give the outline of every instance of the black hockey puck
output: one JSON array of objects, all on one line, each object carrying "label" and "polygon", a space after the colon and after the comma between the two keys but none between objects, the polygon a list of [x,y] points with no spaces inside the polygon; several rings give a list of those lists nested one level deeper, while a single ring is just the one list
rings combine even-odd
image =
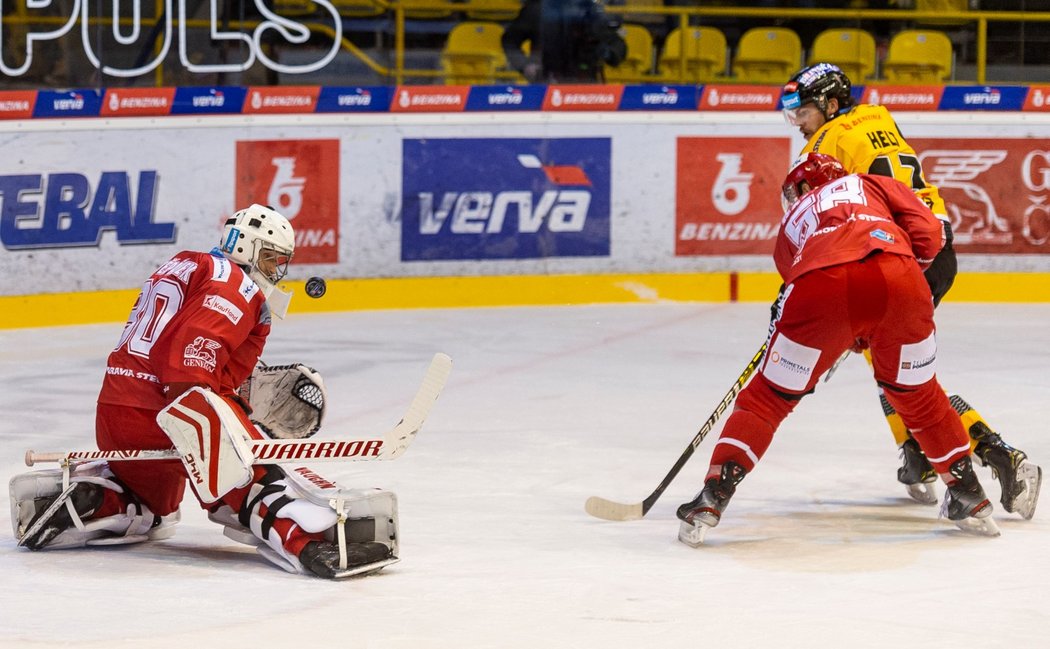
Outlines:
[{"label": "black hockey puck", "polygon": [[323,278],[314,276],[308,279],[305,284],[305,291],[308,296],[315,299],[320,298],[325,294],[327,289],[326,282]]}]

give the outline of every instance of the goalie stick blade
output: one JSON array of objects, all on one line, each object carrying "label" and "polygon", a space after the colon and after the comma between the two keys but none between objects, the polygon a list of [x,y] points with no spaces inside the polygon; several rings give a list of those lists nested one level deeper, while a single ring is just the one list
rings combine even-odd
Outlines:
[{"label": "goalie stick blade", "polygon": [[[452,361],[448,355],[439,352],[433,357],[420,387],[400,421],[380,439],[333,441],[299,440],[252,440],[253,464],[274,464],[310,461],[383,461],[396,459],[404,453],[421,428],[433,405],[443,390],[452,367]],[[175,449],[159,450],[129,450],[46,452],[27,451],[25,457],[26,466],[44,462],[80,462],[100,460],[116,460],[127,461],[180,459]]]},{"label": "goalie stick blade", "polygon": [[442,392],[452,368],[451,358],[443,353],[436,353],[433,358],[420,387],[403,417],[396,426],[383,436],[384,441],[381,459],[392,460],[402,455],[421,428],[433,405]]},{"label": "goalie stick blade", "polygon": [[592,496],[585,502],[585,510],[589,515],[603,520],[618,521],[641,520],[645,514],[642,503],[628,505],[615,502],[596,496]]}]

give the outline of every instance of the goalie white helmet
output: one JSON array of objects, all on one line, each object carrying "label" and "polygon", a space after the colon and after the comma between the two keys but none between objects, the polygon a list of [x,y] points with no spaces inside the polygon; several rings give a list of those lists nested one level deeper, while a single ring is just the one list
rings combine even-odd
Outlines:
[{"label": "goalie white helmet", "polygon": [[276,285],[286,274],[294,252],[295,239],[293,229],[288,219],[270,207],[254,204],[237,212],[226,221],[220,249],[226,258],[245,269],[251,278],[258,284],[269,301],[272,312],[281,318],[286,315],[290,294],[276,289]]}]

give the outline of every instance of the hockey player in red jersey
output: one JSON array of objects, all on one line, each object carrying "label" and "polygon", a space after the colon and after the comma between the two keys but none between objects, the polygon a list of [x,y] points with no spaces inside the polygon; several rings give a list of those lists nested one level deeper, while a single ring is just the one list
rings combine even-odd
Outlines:
[{"label": "hockey player in red jersey", "polygon": [[[177,448],[184,461],[116,462],[78,466],[64,491],[45,498],[52,474],[42,471],[12,485],[33,515],[18,543],[33,549],[131,542],[171,536],[188,480],[212,518],[260,547],[260,553],[289,571],[334,577],[350,568],[389,560],[392,548],[369,540],[339,546],[329,533],[338,513],[302,502],[281,512],[282,505],[311,486],[296,491],[293,478],[277,467],[254,466],[245,440],[263,437],[248,418],[247,404],[236,391],[252,374],[271,328],[271,314],[284,318],[291,296],[275,286],[285,276],[294,251],[294,232],[287,218],[270,208],[254,204],[227,219],[221,244],[209,253],[182,251],[163,264],[147,279],[117,345],[110,354],[96,410],[96,439],[100,450]],[[59,499],[69,500],[67,507],[48,507]]]},{"label": "hockey player in red jersey", "polygon": [[793,167],[782,186],[787,212],[782,219],[773,258],[785,285],[771,328],[768,348],[758,373],[742,391],[713,451],[704,487],[693,500],[678,507],[680,541],[699,546],[707,529],[716,526],[741,480],[753,469],[768,448],[779,425],[846,349],[870,349],[876,378],[948,488],[941,513],[966,531],[998,536],[991,505],[972,468],[969,439],[935,376],[936,346],[932,295],[922,273],[944,245],[944,229],[929,208],[906,186],[891,178],[863,174],[849,175],[838,161],[824,154],[806,153]]}]

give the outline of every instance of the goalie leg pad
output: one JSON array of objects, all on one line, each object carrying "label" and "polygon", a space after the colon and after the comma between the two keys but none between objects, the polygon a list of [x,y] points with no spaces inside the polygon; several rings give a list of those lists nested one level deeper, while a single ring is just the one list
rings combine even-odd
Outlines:
[{"label": "goalie leg pad", "polygon": [[177,398],[157,415],[157,423],[168,436],[181,457],[189,478],[189,482],[202,502],[213,503],[232,490],[248,485],[253,475],[252,467],[253,457],[247,440],[252,438],[249,432],[250,422],[222,397],[209,390],[194,386]]},{"label": "goalie leg pad", "polygon": [[[164,517],[155,516],[149,509],[132,498],[115,479],[105,462],[76,465],[67,478],[62,469],[29,472],[13,476],[9,486],[13,529],[19,545],[35,550],[133,543],[170,537],[179,518],[178,511]],[[97,518],[90,518],[103,501],[104,490],[115,492],[128,501],[123,512]]]},{"label": "goalie leg pad", "polygon": [[[224,525],[224,533],[234,540],[256,546],[259,553],[287,571],[300,574],[310,572],[328,578],[338,578],[375,571],[398,560],[398,520],[396,496],[392,492],[376,489],[347,489],[325,479],[306,467],[297,467],[288,471],[276,466],[269,466],[265,475],[250,487],[247,497],[236,516],[229,506],[215,508],[208,517]],[[311,540],[296,551],[288,550],[290,538],[286,531]]]}]

